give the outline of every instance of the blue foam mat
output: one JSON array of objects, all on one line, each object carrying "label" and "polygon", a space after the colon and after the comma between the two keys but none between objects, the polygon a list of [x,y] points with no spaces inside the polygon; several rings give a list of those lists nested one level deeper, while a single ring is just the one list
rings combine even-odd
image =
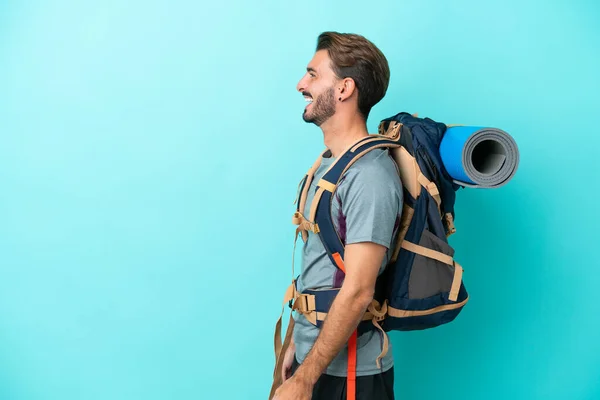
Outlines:
[{"label": "blue foam mat", "polygon": [[440,145],[440,154],[445,168],[456,183],[462,186],[469,187],[492,188],[499,187],[506,184],[515,175],[519,162],[519,153],[517,145],[513,138],[506,132],[496,128],[473,126],[453,126],[448,128]]}]

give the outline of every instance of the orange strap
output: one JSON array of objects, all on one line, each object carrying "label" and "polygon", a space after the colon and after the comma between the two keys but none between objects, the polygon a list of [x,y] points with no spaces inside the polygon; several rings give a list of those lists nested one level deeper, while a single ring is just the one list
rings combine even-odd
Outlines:
[{"label": "orange strap", "polygon": [[357,351],[357,329],[352,334],[349,340],[348,345],[348,357],[347,380],[347,400],[356,400],[356,373]]},{"label": "orange strap", "polygon": [[[347,400],[356,400],[356,375],[357,353],[357,330],[355,330],[350,337],[348,343],[347,378]],[[336,252],[332,256],[336,263],[337,267],[345,273],[346,272],[343,260],[340,254]]]},{"label": "orange strap", "polygon": [[337,267],[345,273],[346,273],[344,263],[340,254],[336,252],[332,256],[334,259],[336,263]]}]

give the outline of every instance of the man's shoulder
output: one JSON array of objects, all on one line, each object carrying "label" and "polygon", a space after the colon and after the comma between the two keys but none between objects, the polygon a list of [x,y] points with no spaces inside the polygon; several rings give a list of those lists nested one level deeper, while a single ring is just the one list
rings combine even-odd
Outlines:
[{"label": "man's shoulder", "polygon": [[388,149],[384,148],[378,148],[370,151],[358,159],[344,174],[341,179],[340,184],[345,182],[347,187],[356,186],[366,184],[370,186],[382,185],[386,187],[394,188],[395,187],[400,188],[401,186],[397,166]]}]

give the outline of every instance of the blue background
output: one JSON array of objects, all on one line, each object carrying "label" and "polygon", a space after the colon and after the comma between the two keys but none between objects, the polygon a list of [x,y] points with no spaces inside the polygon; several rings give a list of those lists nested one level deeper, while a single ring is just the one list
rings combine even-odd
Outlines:
[{"label": "blue background", "polygon": [[600,108],[600,6],[595,1],[347,1],[257,2],[233,1],[4,1],[0,10],[0,398],[13,400],[128,399],[267,399],[273,364],[272,335],[284,290],[291,278],[293,200],[298,182],[323,147],[321,131],[301,121],[304,99],[294,89],[314,51],[317,35],[325,30],[361,33],[376,43],[388,57],[392,74],[388,96],[374,108],[367,127],[374,133],[379,120],[404,110],[446,122],[500,127],[510,133],[519,145],[522,160],[516,176],[507,186],[492,190],[461,190],[457,200],[457,234],[451,238],[472,299],[455,323],[429,331],[392,334],[396,364],[396,391],[400,399],[600,399],[600,323],[596,297],[600,283],[600,264],[596,247],[598,218],[596,173],[599,169],[597,119]]}]

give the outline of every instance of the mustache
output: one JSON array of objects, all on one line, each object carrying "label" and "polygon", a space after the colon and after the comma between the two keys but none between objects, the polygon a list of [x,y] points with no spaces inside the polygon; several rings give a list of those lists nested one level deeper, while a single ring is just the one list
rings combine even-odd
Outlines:
[{"label": "mustache", "polygon": [[304,96],[307,96],[311,98],[312,98],[312,95],[310,93],[306,92],[302,92],[303,97]]}]

